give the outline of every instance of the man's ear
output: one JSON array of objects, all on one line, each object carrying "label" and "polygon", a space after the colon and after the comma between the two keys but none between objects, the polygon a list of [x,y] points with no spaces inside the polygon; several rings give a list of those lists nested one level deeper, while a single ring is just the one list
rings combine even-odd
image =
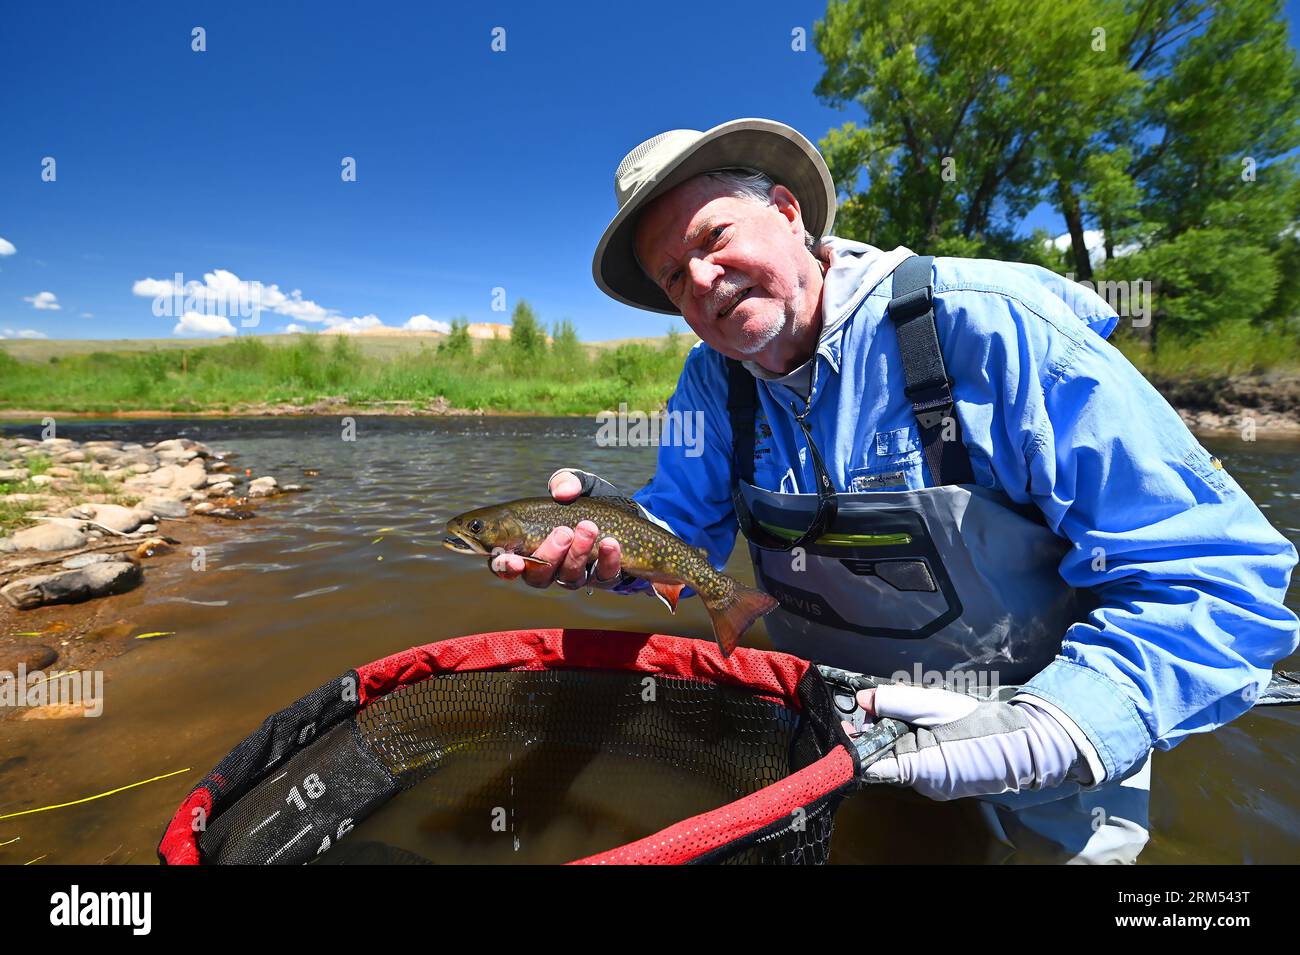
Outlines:
[{"label": "man's ear", "polygon": [[797,200],[791,191],[783,185],[775,184],[770,191],[770,200],[777,209],[787,220],[790,224],[791,232],[802,240],[805,231],[800,208]]}]

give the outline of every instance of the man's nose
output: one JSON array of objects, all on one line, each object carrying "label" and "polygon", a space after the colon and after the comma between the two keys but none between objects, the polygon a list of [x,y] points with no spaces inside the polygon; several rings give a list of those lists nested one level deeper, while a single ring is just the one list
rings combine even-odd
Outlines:
[{"label": "man's nose", "polygon": [[709,294],[717,278],[725,270],[720,266],[712,263],[702,257],[689,259],[688,267],[692,292],[697,297],[704,296]]}]

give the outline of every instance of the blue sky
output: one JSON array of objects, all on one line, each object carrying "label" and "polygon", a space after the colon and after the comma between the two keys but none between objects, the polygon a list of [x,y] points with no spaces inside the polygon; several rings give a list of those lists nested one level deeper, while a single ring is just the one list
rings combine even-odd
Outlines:
[{"label": "blue sky", "polygon": [[[585,340],[663,333],[671,320],[605,299],[589,278],[592,250],[615,209],[611,174],[622,155],[643,139],[674,126],[704,129],[734,117],[760,115],[787,121],[813,140],[858,113],[825,108],[811,93],[823,67],[815,50],[791,51],[791,31],[822,16],[825,2],[756,0],[737,7],[665,1],[649,7],[598,3],[359,4],[353,3],[9,3],[0,11],[0,62],[6,66],[0,109],[0,334],[34,333],[54,338],[170,337],[178,319],[154,314],[143,280],[199,279],[219,271],[264,285],[263,300],[282,302],[245,335],[359,319],[399,327],[412,318],[506,321],[493,307],[493,289],[504,288],[507,308],[526,298],[546,323],[568,317]],[[1040,210],[1025,224],[1059,230],[1051,211]],[[205,28],[207,52],[191,51],[191,29]],[[342,157],[355,157],[356,182],[340,179]],[[491,30],[504,26],[506,51],[493,53]],[[54,157],[57,179],[42,182],[42,160]],[[1287,4],[1294,42],[1299,0]]]}]

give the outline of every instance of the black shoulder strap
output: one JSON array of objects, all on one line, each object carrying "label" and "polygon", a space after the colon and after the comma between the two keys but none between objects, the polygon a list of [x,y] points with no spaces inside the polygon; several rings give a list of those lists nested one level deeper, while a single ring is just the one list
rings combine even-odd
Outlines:
[{"label": "black shoulder strap", "polygon": [[[926,461],[932,478],[940,485],[975,483],[964,442],[939,344],[934,314],[931,277],[933,256],[912,256],[899,265],[893,274],[892,296],[888,309],[898,337],[908,398],[917,419]],[[752,482],[754,474],[754,440],[758,398],[755,378],[739,361],[728,358],[728,413],[732,430],[732,480]],[[946,429],[950,440],[943,440]]]},{"label": "black shoulder strap", "polygon": [[932,280],[933,256],[912,256],[898,266],[892,276],[892,295],[887,312],[893,322],[899,343],[905,381],[905,394],[911,403],[920,431],[920,438],[930,475],[937,485],[974,484],[969,455],[965,447],[939,342],[934,315]]},{"label": "black shoulder strap", "polygon": [[754,377],[738,360],[727,358],[728,380],[728,397],[727,406],[732,432],[732,481],[734,486],[740,480],[752,483],[754,475],[755,426],[757,409],[757,385]]}]

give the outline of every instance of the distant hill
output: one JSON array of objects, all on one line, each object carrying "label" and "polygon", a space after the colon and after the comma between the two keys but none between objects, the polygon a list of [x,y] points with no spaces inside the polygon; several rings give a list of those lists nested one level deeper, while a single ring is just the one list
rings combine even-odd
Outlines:
[{"label": "distant hill", "polygon": [[[53,358],[102,352],[136,352],[158,350],[188,350],[233,342],[234,336],[194,339],[175,338],[125,339],[0,339],[0,348],[21,361],[44,363]],[[443,333],[383,327],[349,335],[364,354],[377,357],[391,357],[425,347],[434,348],[447,336]],[[469,333],[476,341],[485,342],[497,337],[508,339],[510,328],[508,324],[483,322],[469,324]],[[584,342],[591,349],[605,349],[627,344],[657,345],[665,342],[666,335]],[[257,336],[258,341],[274,347],[292,345],[306,335],[278,334]],[[681,334],[685,343],[693,344],[697,339],[693,333],[684,330]]]}]

